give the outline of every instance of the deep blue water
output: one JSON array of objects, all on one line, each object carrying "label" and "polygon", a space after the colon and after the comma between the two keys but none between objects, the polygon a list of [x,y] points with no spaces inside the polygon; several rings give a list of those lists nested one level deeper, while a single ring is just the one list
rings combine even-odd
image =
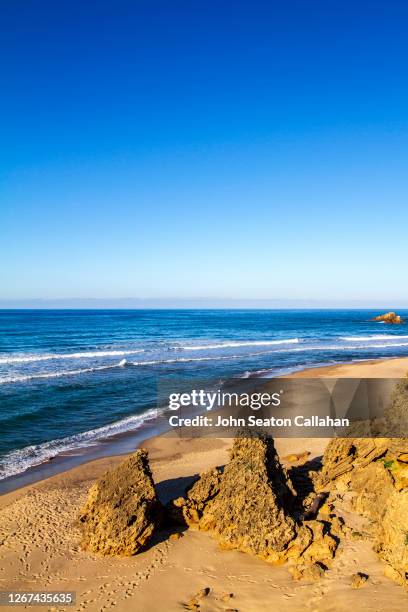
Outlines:
[{"label": "deep blue water", "polygon": [[255,375],[264,376],[278,375],[308,366],[364,359],[408,355],[408,326],[390,326],[369,321],[376,311],[292,310],[175,310],[171,311],[115,310],[44,310],[22,311],[0,310],[0,478],[21,472],[64,449],[71,449],[119,432],[137,428],[156,404],[157,380],[170,377],[224,380],[228,377]]}]

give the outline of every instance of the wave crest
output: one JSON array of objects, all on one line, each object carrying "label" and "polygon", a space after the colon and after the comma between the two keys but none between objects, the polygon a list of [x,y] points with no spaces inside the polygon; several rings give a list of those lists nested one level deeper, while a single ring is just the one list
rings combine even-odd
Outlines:
[{"label": "wave crest", "polygon": [[225,342],[217,344],[197,345],[189,345],[178,347],[173,347],[189,351],[194,351],[210,349],[215,349],[232,348],[249,346],[264,346],[286,344],[293,344],[299,342],[299,338],[290,338],[292,339],[272,340],[250,341]]},{"label": "wave crest", "polygon": [[157,409],[151,409],[141,414],[130,416],[118,421],[89,431],[36,445],[28,446],[18,450],[11,451],[3,457],[0,463],[0,480],[23,472],[30,468],[37,466],[43,463],[58,454],[80,448],[92,446],[99,440],[111,437],[117,434],[138,429],[147,421],[155,419],[159,416],[158,412],[164,412]]},{"label": "wave crest", "polygon": [[130,355],[144,352],[144,349],[138,349],[136,350],[121,350],[99,351],[90,351],[71,353],[52,354],[42,355],[34,354],[36,355],[26,355],[7,357],[0,357],[0,364],[26,363],[55,360],[76,359],[83,359],[92,358]]}]

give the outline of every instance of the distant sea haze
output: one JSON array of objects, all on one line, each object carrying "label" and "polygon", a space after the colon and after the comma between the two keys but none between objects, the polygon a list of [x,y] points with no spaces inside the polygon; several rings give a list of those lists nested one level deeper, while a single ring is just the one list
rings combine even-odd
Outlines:
[{"label": "distant sea haze", "polygon": [[159,298],[136,298],[132,297],[112,298],[97,298],[84,297],[80,298],[60,298],[0,299],[0,309],[138,309],[289,309],[377,309],[384,312],[397,309],[408,309],[408,300],[399,298],[383,300],[362,300],[338,298],[327,299],[311,298],[300,299],[296,298],[223,298],[191,297],[177,298],[173,297]]},{"label": "distant sea haze", "polygon": [[[0,416],[2,435],[0,439],[0,478],[20,473],[66,450],[79,449],[115,434],[138,429],[148,420],[154,421],[158,380],[171,377],[189,381],[208,379],[221,382],[229,377],[276,376],[307,367],[356,360],[408,355],[408,325],[394,326],[369,321],[379,310],[210,310],[145,310],[141,309],[103,310],[10,310],[0,310]],[[401,315],[408,317],[408,311],[400,310]]]}]

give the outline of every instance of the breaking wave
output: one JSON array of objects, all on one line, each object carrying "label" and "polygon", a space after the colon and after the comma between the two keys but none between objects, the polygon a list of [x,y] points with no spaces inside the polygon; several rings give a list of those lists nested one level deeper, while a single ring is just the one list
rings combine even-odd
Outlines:
[{"label": "breaking wave", "polygon": [[273,340],[249,341],[239,341],[225,342],[217,344],[195,345],[188,345],[174,348],[178,348],[189,351],[212,349],[217,349],[232,348],[249,346],[264,346],[286,344],[291,344],[300,342],[298,338],[291,338],[293,339]]},{"label": "breaking wave", "polygon": [[2,458],[0,462],[0,480],[23,472],[30,468],[41,464],[61,453],[91,446],[99,440],[113,436],[117,434],[138,429],[146,422],[157,418],[158,414],[158,409],[151,409],[139,415],[135,415],[127,417],[119,421],[88,431],[63,438],[49,441],[41,444],[28,446],[18,450],[11,451]]},{"label": "breaking wave", "polygon": [[144,349],[138,349],[136,350],[119,350],[97,351],[90,351],[70,353],[52,354],[40,355],[36,354],[32,355],[24,355],[18,356],[0,357],[0,364],[26,363],[55,360],[76,359],[81,359],[105,357],[130,355],[144,352]]},{"label": "breaking wave", "polygon": [[351,336],[341,337],[341,340],[347,341],[358,342],[370,341],[381,340],[392,340],[407,339],[408,335],[398,335],[380,334],[375,335],[363,336]]}]

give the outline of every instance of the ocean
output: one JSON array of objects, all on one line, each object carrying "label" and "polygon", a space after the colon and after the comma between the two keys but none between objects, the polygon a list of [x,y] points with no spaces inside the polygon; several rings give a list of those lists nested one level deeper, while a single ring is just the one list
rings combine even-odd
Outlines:
[{"label": "ocean", "polygon": [[353,310],[0,310],[0,479],[20,474],[62,452],[78,450],[120,433],[139,430],[146,421],[154,419],[158,380],[171,378],[191,381],[207,379],[221,381],[235,377],[272,377],[309,367],[350,361],[408,355],[408,327],[393,326],[369,321],[378,311]]}]

